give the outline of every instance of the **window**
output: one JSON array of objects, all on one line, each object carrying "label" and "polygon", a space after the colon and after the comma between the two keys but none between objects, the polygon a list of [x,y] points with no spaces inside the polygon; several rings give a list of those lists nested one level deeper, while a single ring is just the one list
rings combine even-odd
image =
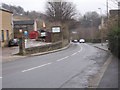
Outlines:
[{"label": "window", "polygon": [[7,30],[6,33],[6,38],[8,42],[9,39],[9,30]]},{"label": "window", "polygon": [[4,42],[4,30],[1,31],[2,35],[2,42]]}]

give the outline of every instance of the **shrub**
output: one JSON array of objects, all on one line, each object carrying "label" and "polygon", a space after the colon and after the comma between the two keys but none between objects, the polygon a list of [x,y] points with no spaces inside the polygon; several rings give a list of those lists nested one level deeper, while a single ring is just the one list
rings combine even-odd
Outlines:
[{"label": "shrub", "polygon": [[120,48],[120,27],[116,27],[112,28],[108,36],[109,44],[109,48],[112,53],[116,56],[120,58],[120,50],[119,52]]}]

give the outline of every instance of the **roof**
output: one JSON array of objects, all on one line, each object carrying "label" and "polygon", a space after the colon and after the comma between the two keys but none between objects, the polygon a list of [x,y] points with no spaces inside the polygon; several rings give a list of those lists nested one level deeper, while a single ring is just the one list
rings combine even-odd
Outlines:
[{"label": "roof", "polygon": [[0,10],[5,12],[12,13],[14,13],[10,11],[1,7],[0,6]]},{"label": "roof", "polygon": [[24,20],[22,21],[13,21],[14,25],[34,25],[34,20]]}]

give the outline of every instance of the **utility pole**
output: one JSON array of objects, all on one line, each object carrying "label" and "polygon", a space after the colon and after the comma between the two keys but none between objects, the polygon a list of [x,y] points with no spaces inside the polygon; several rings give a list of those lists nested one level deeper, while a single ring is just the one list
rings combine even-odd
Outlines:
[{"label": "utility pole", "polygon": [[107,20],[106,25],[106,29],[108,33],[109,28],[108,27],[108,22],[109,18],[108,9],[109,6],[107,5],[109,4],[108,1],[109,0],[106,0],[106,6],[107,14],[107,18],[106,22]]},{"label": "utility pole", "polygon": [[106,0],[106,4],[107,12],[107,22],[108,20],[108,15],[109,17],[108,12],[108,0]]},{"label": "utility pole", "polygon": [[94,42],[93,39],[94,39],[93,32],[93,20],[92,19],[90,20],[91,24],[91,29],[90,34],[91,32],[91,38],[92,40],[91,39],[92,43]]},{"label": "utility pole", "polygon": [[101,20],[101,26],[100,24],[101,29],[100,27],[101,33],[101,46],[103,46],[103,22],[104,24],[102,14],[102,9],[101,8],[97,8],[100,10]]}]

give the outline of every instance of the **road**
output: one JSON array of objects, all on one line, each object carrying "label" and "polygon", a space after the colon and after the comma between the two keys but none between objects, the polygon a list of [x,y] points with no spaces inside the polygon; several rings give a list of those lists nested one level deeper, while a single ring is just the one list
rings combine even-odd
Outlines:
[{"label": "road", "polygon": [[6,63],[3,63],[2,68],[3,71],[2,76],[2,82],[3,88],[60,88],[71,87],[75,88],[80,87],[82,88],[87,87],[89,75],[91,75],[95,74],[102,64],[105,62],[107,54],[105,51],[102,51],[88,44],[84,43],[72,43],[68,49],[54,53],[39,56],[31,57],[30,57],[14,61]]}]

